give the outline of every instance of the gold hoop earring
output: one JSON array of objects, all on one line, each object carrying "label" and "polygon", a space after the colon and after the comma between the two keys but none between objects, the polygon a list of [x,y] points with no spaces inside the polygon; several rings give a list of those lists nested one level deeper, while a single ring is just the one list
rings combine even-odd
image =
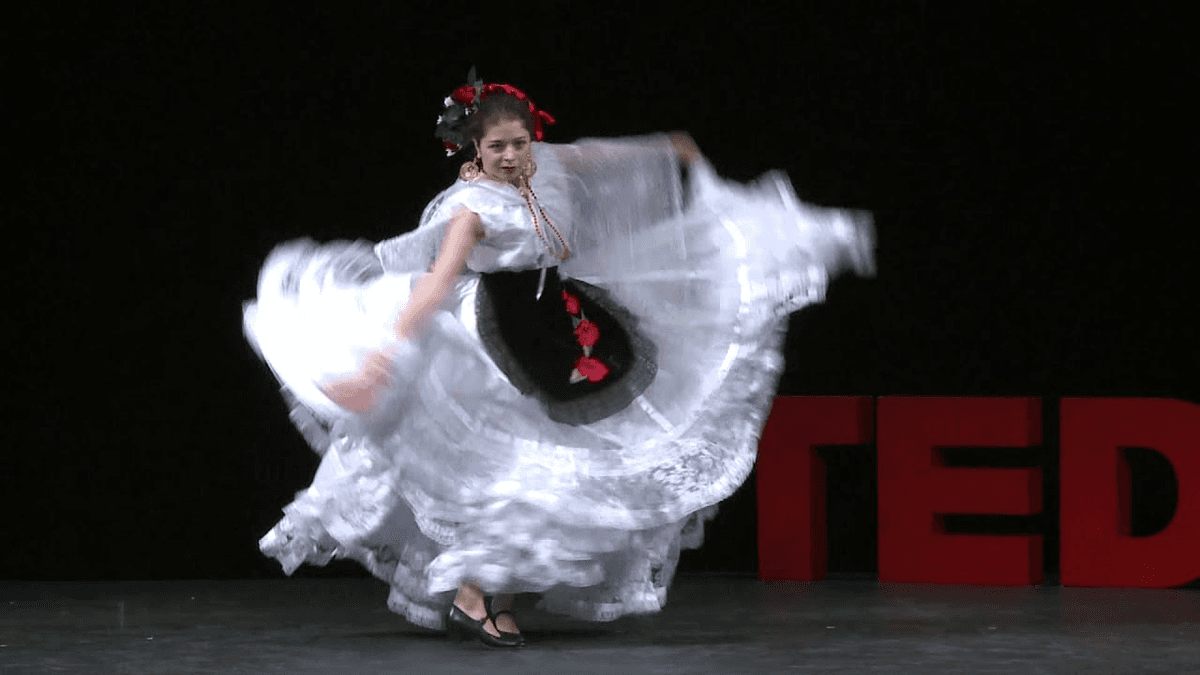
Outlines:
[{"label": "gold hoop earring", "polygon": [[460,169],[460,178],[465,181],[471,181],[476,179],[483,173],[483,169],[481,157],[477,154],[472,160],[464,163]]},{"label": "gold hoop earring", "polygon": [[537,165],[531,158],[525,167],[524,175],[526,179],[532,178],[537,171]]}]

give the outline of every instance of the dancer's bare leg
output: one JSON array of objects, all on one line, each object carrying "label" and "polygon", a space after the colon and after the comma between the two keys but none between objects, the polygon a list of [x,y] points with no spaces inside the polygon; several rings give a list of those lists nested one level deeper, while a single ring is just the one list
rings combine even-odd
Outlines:
[{"label": "dancer's bare leg", "polygon": [[[514,594],[501,594],[492,597],[491,608],[493,614],[506,610],[512,610],[514,599]],[[509,633],[520,633],[513,617],[510,613],[495,617],[496,627],[501,631]]]},{"label": "dancer's bare leg", "polygon": [[[479,620],[485,618],[487,614],[482,591],[475,585],[467,583],[461,586],[453,603],[474,620]],[[495,637],[501,637],[490,619],[484,622],[484,630]]]}]

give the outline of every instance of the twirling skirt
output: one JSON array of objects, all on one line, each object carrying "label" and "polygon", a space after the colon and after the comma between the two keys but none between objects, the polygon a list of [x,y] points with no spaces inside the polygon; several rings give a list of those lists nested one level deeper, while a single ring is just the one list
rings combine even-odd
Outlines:
[{"label": "twirling skirt", "polygon": [[[391,586],[389,607],[418,625],[440,629],[455,590],[471,580],[488,593],[540,592],[542,609],[587,620],[607,620],[662,609],[681,549],[701,545],[705,520],[749,475],[782,366],[782,342],[788,313],[822,299],[829,276],[849,267],[861,273],[871,273],[873,240],[870,219],[862,213],[814,208],[797,201],[784,178],[771,174],[751,187],[699,176],[690,206],[673,222],[642,227],[631,239],[594,252],[573,278],[559,281],[552,273],[533,309],[504,308],[534,277],[461,276],[418,340],[401,351],[395,362],[398,385],[370,415],[354,416],[325,398],[316,383],[355,371],[365,354],[391,341],[392,329],[419,275],[383,273],[369,245],[344,243],[317,245],[308,240],[281,245],[264,264],[256,300],[245,307],[245,333],[282,383],[293,419],[323,460],[310,487],[284,509],[285,517],[259,543],[290,575],[301,563],[325,564],[333,557],[354,558]],[[536,311],[537,303],[562,303],[557,338],[546,328],[538,339],[546,350],[522,349],[520,311]]]}]

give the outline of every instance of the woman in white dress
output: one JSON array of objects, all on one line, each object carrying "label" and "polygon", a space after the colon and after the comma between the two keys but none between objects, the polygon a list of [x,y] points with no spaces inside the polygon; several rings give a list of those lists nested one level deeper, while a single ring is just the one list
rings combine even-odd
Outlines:
[{"label": "woman in white dress", "polygon": [[245,305],[245,334],[281,382],[294,422],[323,459],[312,484],[284,509],[286,515],[259,543],[290,575],[301,563],[324,564],[335,556],[356,559],[390,585],[389,607],[417,624],[505,648],[524,644],[511,611],[514,592],[537,592],[544,610],[598,622],[662,609],[681,549],[700,546],[704,523],[748,475],[779,376],[787,314],[822,298],[829,278],[842,270],[872,273],[873,241],[869,215],[799,203],[785,177],[771,172],[749,187],[719,179],[686,134],[548,144],[540,141],[552,118],[511,85],[473,83],[448,96],[438,130],[449,152],[475,152],[455,183],[429,203],[416,230],[379,244],[290,242],[272,251],[260,275],[257,300]]}]

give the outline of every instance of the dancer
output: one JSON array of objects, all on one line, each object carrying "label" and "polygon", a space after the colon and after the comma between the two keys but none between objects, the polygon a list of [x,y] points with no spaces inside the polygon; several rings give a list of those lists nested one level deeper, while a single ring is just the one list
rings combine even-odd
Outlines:
[{"label": "dancer", "polygon": [[864,213],[813,207],[798,201],[785,177],[771,172],[750,186],[719,179],[688,134],[584,140],[562,146],[543,142],[544,128],[555,120],[515,86],[479,82],[473,75],[447,99],[436,129],[449,154],[467,155],[458,180],[429,203],[416,230],[380,243],[290,241],[271,252],[260,275],[257,299],[244,307],[246,337],[279,378],[295,424],[323,459],[311,486],[284,509],[285,516],[259,543],[290,574],[302,563],[323,565],[334,557],[355,559],[390,586],[389,607],[414,623],[503,648],[525,644],[512,611],[513,593],[540,593],[540,609],[596,622],[663,608],[681,549],[700,546],[704,523],[749,474],[783,363],[781,351],[788,313],[822,299],[829,277],[846,270],[873,273],[871,219]]}]

